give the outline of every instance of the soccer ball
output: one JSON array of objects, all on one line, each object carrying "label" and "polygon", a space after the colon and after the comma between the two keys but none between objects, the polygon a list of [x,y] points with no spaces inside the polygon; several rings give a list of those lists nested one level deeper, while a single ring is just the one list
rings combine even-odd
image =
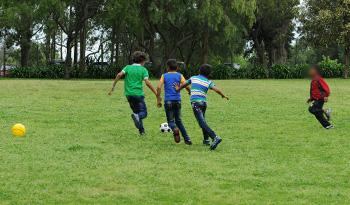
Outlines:
[{"label": "soccer ball", "polygon": [[24,125],[22,124],[16,124],[12,127],[11,131],[12,129],[12,132],[13,136],[18,137],[24,137],[26,133],[26,129]]},{"label": "soccer ball", "polygon": [[162,123],[160,126],[160,131],[163,133],[168,133],[172,131],[168,124],[169,123]]}]

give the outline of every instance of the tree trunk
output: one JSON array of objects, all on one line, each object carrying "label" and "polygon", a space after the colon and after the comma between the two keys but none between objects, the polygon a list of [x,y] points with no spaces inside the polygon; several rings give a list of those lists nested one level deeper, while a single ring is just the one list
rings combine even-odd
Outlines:
[{"label": "tree trunk", "polygon": [[55,29],[53,32],[51,44],[51,52],[50,56],[51,55],[50,57],[51,61],[56,59],[56,34],[57,30]]},{"label": "tree trunk", "polygon": [[74,68],[77,68],[78,64],[78,40],[76,37],[74,40],[74,63],[73,61]]},{"label": "tree trunk", "polygon": [[348,78],[349,72],[349,65],[350,61],[349,63],[350,59],[349,60],[350,56],[350,47],[346,48],[345,47],[344,60],[344,64],[345,64],[343,73],[343,77],[346,79]]},{"label": "tree trunk", "polygon": [[114,25],[112,26],[111,39],[111,48],[110,46],[111,51],[111,55],[110,64],[113,65],[114,63],[115,52],[116,38],[116,26]]},{"label": "tree trunk", "polygon": [[119,40],[117,40],[115,44],[115,54],[114,59],[115,57],[115,63],[114,61],[115,65],[117,65],[118,67],[119,63],[119,53],[120,55],[119,48]]},{"label": "tree trunk", "polygon": [[3,74],[5,78],[6,70],[6,51],[7,53],[6,48],[7,44],[6,46],[6,40],[4,40],[3,49]]},{"label": "tree trunk", "polygon": [[270,67],[274,64],[276,63],[276,49],[272,47],[273,48],[268,48],[269,59],[268,64]]},{"label": "tree trunk", "polygon": [[255,42],[255,46],[257,54],[257,60],[258,64],[265,66],[267,65],[267,61],[265,53],[266,49],[265,51],[265,45],[263,40],[261,43],[257,42]]},{"label": "tree trunk", "polygon": [[101,63],[105,62],[104,61],[104,45],[102,41],[100,46],[101,48],[101,55],[99,59],[101,59]]},{"label": "tree trunk", "polygon": [[72,59],[71,55],[72,49],[72,43],[73,41],[71,36],[68,36],[67,39],[67,51],[66,55],[65,70],[65,79],[69,79],[70,77],[70,72],[72,64]]},{"label": "tree trunk", "polygon": [[39,52],[40,52],[39,48],[39,44],[40,43],[36,44],[36,66],[39,66]]},{"label": "tree trunk", "polygon": [[61,28],[60,33],[60,45],[61,43],[60,50],[60,57],[62,61],[63,59],[63,32]]},{"label": "tree trunk", "polygon": [[21,67],[26,67],[28,66],[29,58],[29,54],[31,46],[31,37],[32,37],[30,33],[26,33],[24,37],[22,37],[21,41],[20,39],[21,55]]},{"label": "tree trunk", "polygon": [[81,72],[85,72],[86,64],[86,56],[85,58],[86,52],[86,24],[85,24],[80,32],[80,56],[79,67]]},{"label": "tree trunk", "polygon": [[46,39],[45,40],[45,56],[46,64],[48,65],[51,60],[50,58],[51,56],[51,35],[49,32],[45,34]]},{"label": "tree trunk", "polygon": [[209,29],[207,24],[205,27],[205,29],[202,35],[202,46],[201,59],[201,63],[203,64],[208,63],[209,49]]}]

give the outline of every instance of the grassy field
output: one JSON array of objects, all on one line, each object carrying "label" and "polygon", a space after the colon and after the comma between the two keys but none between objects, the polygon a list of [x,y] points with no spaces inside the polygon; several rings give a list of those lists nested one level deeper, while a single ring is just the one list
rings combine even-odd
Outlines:
[{"label": "grassy field", "polygon": [[[108,98],[107,93],[111,85],[111,81],[59,81],[37,80],[0,80],[0,204],[146,204],[150,205],[185,204],[307,204],[348,204],[350,200],[350,100],[350,81],[330,79],[329,83],[333,89],[333,94],[329,104],[334,110],[334,118],[335,130],[325,131],[307,111],[306,100],[308,96],[309,80],[249,80],[215,81],[232,99],[228,103],[212,93],[209,95],[208,122],[224,141],[217,151],[211,152],[201,145],[202,139],[200,130],[195,120],[187,97],[184,92],[183,118],[194,143],[192,147],[174,143],[171,135],[159,133],[159,125],[166,121],[163,109],[156,108],[154,97],[147,90],[147,99],[149,116],[145,123],[148,134],[143,138],[139,137],[130,118],[130,111],[120,84],[114,96]],[[25,124],[28,130],[26,138],[20,139],[11,137],[10,127],[17,122]]]}]

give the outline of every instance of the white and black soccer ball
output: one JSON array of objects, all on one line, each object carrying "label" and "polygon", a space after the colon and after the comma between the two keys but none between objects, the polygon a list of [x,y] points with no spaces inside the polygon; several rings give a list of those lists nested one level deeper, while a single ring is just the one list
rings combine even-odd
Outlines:
[{"label": "white and black soccer ball", "polygon": [[160,131],[163,133],[168,133],[172,131],[168,124],[169,123],[162,123],[160,126]]}]

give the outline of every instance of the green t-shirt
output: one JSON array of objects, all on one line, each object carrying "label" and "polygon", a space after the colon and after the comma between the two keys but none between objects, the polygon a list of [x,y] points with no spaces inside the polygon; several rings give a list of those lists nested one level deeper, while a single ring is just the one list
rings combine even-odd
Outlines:
[{"label": "green t-shirt", "polygon": [[149,76],[148,72],[146,68],[138,64],[132,64],[134,65],[129,65],[125,67],[122,71],[125,75],[124,86],[124,91],[126,96],[144,96],[143,85],[143,81],[149,78]]}]

